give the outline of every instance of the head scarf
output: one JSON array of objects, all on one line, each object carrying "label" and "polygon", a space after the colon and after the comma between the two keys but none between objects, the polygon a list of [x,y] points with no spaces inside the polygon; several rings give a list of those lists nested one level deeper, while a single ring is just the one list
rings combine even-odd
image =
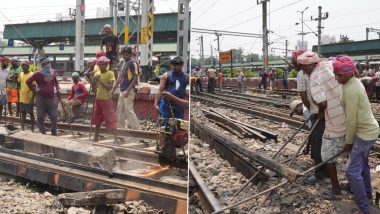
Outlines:
[{"label": "head scarf", "polygon": [[334,71],[337,73],[341,74],[345,74],[354,73],[355,77],[356,76],[359,74],[354,60],[350,57],[345,55],[339,55],[335,57],[330,57],[329,60],[331,60],[333,65]]},{"label": "head scarf", "polygon": [[19,64],[23,65],[26,64],[24,65],[29,65],[30,64],[29,60],[25,59],[21,60],[21,63]]},{"label": "head scarf", "polygon": [[97,63],[98,65],[101,64],[106,64],[110,62],[110,61],[107,57],[103,56],[97,59]]},{"label": "head scarf", "polygon": [[293,66],[296,67],[298,66],[297,57],[304,53],[306,51],[302,49],[298,49],[294,51],[293,50],[291,58]]},{"label": "head scarf", "polygon": [[96,53],[96,58],[98,58],[104,56],[105,56],[105,54],[102,50],[98,50]]},{"label": "head scarf", "polygon": [[320,57],[319,59],[318,54],[313,52],[308,51],[306,52],[305,52],[299,56],[297,58],[297,63],[303,65],[308,65],[320,62]]}]

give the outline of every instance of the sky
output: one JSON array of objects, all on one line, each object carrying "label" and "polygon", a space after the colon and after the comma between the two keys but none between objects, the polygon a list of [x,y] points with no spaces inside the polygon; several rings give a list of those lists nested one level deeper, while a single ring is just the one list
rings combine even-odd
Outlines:
[{"label": "sky", "polygon": [[[28,22],[30,23],[35,22],[41,22],[49,20],[55,20],[57,13],[62,13],[62,16],[69,15],[69,8],[75,8],[76,0],[67,0],[63,1],[51,0],[13,0],[12,3],[3,4],[0,8],[0,34],[2,34],[3,28],[5,24],[25,23]],[[85,14],[86,18],[95,18],[97,8],[105,8],[109,6],[109,0],[86,0],[85,3]],[[178,10],[177,0],[155,0],[154,3],[156,13],[173,12],[179,11]],[[134,2],[138,0],[132,0]]]},{"label": "sky", "polygon": [[[293,50],[297,43],[297,40],[301,40],[301,35],[297,35],[301,30],[301,25],[294,25],[301,20],[301,13],[297,12],[309,7],[304,13],[304,33],[311,32],[307,26],[317,33],[317,21],[311,21],[311,16],[314,18],[318,16],[318,6],[322,6],[322,13],[326,12],[330,13],[328,19],[322,21],[323,30],[321,35],[327,35],[334,36],[338,42],[340,35],[345,35],[350,39],[357,41],[366,39],[366,27],[380,29],[380,0],[270,0],[268,5],[269,17],[269,30],[274,32],[269,35],[269,42],[273,42],[269,49],[269,54],[284,55],[281,49],[271,53],[271,48],[276,48],[285,49],[285,40],[289,40],[289,48]],[[192,28],[203,28],[217,30],[224,30],[251,33],[257,33],[262,34],[262,4],[257,5],[257,0],[191,0],[192,22]],[[222,52],[234,48],[242,47],[245,54],[252,52],[262,55],[262,39],[226,36],[220,36],[220,48]],[[204,38],[204,51],[205,57],[210,55],[212,44],[214,51],[214,56],[216,56],[216,46],[217,48],[216,36],[211,34],[203,34]],[[198,40],[201,34],[197,33],[191,33],[191,57],[199,58],[200,45]],[[317,38],[314,34],[310,33],[304,36],[304,41],[308,41],[308,49],[317,44]],[[369,39],[378,39],[379,35],[376,33],[369,33]]]}]

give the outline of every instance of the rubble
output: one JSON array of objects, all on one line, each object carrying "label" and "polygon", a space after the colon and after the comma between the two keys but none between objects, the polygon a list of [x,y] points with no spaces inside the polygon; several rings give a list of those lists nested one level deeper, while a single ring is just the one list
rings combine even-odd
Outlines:
[{"label": "rubble", "polygon": [[[355,206],[350,193],[343,191],[344,199],[340,202],[324,200],[319,194],[331,188],[330,180],[326,179],[313,186],[308,186],[304,185],[302,179],[298,179],[295,183],[289,184],[277,189],[264,204],[261,204],[264,196],[257,198],[238,206],[238,213],[316,213],[314,214],[330,213],[341,214],[349,212]],[[192,134],[190,148],[190,157],[208,187],[214,194],[217,199],[225,206],[232,204],[278,184],[282,182],[282,178],[278,177],[273,174],[267,182],[261,181],[256,185],[250,185],[236,197],[231,196],[247,179],[214,151],[209,145]],[[244,138],[239,140],[238,137],[207,120],[202,119],[202,122],[207,124],[234,139],[249,150],[268,156],[272,156],[295,130],[289,127],[282,127],[280,123],[276,123],[260,119],[250,118],[246,115],[229,109],[221,108],[214,108],[229,117],[234,117],[238,120],[247,123],[263,128],[278,134],[278,142],[271,140],[263,143],[255,139]],[[308,134],[301,131],[278,157],[277,161],[289,158],[294,152],[297,147]],[[292,167],[302,172],[311,167],[313,163],[309,156],[300,156]],[[206,110],[209,108],[201,103],[196,103],[191,106],[193,118],[203,118],[201,110]],[[341,182],[346,181],[344,173],[346,158],[343,157],[338,160],[337,168],[338,172],[338,178]],[[199,200],[195,195],[190,198],[189,213],[200,213]],[[370,166],[374,167],[379,164],[380,160],[375,158],[370,158]],[[237,210],[232,210],[228,212],[233,214]],[[375,168],[373,170],[375,174]]]}]

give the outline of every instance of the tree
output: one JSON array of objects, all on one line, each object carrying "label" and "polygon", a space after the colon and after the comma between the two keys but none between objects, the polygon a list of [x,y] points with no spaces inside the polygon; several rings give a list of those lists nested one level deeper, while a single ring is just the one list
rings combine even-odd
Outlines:
[{"label": "tree", "polygon": [[244,58],[244,61],[248,63],[253,62],[260,62],[260,56],[258,54],[251,53],[247,54]]}]

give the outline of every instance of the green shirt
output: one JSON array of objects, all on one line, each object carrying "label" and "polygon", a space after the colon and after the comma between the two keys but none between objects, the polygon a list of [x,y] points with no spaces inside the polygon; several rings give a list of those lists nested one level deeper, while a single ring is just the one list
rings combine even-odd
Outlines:
[{"label": "green shirt", "polygon": [[343,85],[341,99],[345,114],[346,118],[346,127],[347,131],[346,136],[346,144],[353,144],[356,135],[363,140],[374,140],[378,138],[379,132],[379,126],[372,113],[371,106],[369,101],[364,87],[360,80],[354,77],[352,77],[347,83]]},{"label": "green shirt", "polygon": [[[12,68],[12,66],[9,70],[9,75],[11,75],[15,73],[19,74],[18,75],[22,72],[22,68],[20,66],[16,68]],[[17,88],[17,82],[12,82],[8,82],[7,88]],[[16,80],[17,81],[17,77]]]}]

